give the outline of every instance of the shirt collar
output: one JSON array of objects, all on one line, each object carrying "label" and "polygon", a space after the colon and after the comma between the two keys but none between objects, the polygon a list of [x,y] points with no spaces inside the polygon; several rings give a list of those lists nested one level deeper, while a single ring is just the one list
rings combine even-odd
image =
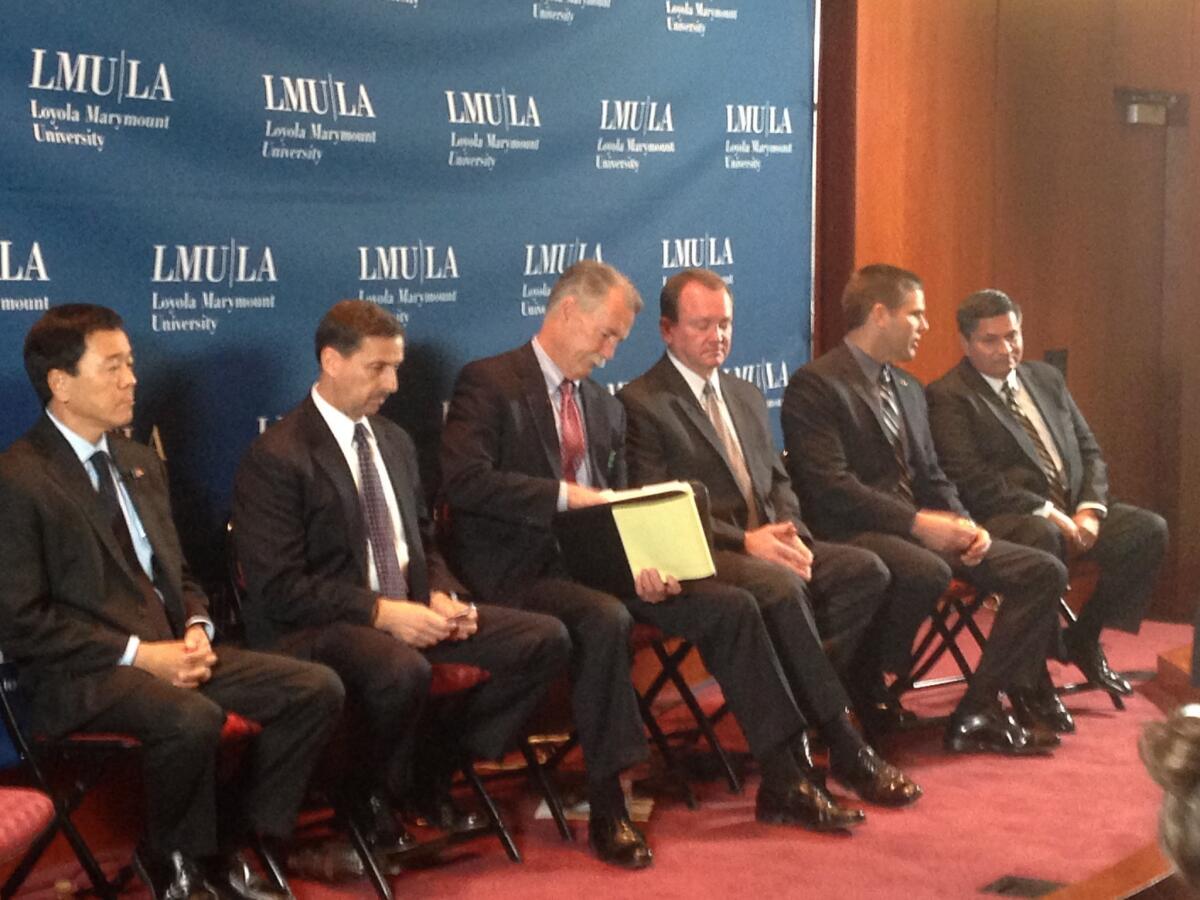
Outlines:
[{"label": "shirt collar", "polygon": [[980,372],[978,373],[984,380],[998,395],[1003,396],[1003,389],[1006,384],[1010,385],[1010,390],[1015,394],[1019,394],[1021,390],[1020,382],[1015,369],[1009,371],[1004,378],[995,378]]},{"label": "shirt collar", "polygon": [[845,339],[845,344],[871,384],[877,384],[883,364],[876,360],[852,342]]},{"label": "shirt collar", "polygon": [[679,372],[699,402],[704,405],[703,391],[706,384],[711,384],[716,395],[720,398],[721,396],[719,381],[716,370],[707,380],[683,364],[671,351],[667,350],[667,357]]},{"label": "shirt collar", "polygon": [[357,420],[353,420],[326,400],[314,384],[310,395],[318,411],[329,428],[338,444],[344,447],[352,447],[355,428],[357,424],[363,424],[373,441],[374,437],[369,420],[365,416]]},{"label": "shirt collar", "polygon": [[47,407],[45,411],[47,416],[67,441],[80,462],[87,465],[94,454],[100,450],[110,454],[106,433],[102,434],[99,440],[94,445],[75,432],[53,415]]},{"label": "shirt collar", "polygon": [[[545,381],[548,393],[553,395],[558,391],[561,384],[566,378],[562,371],[546,352],[535,336],[531,341],[531,345],[540,367]],[[579,382],[572,382],[577,388]]]}]

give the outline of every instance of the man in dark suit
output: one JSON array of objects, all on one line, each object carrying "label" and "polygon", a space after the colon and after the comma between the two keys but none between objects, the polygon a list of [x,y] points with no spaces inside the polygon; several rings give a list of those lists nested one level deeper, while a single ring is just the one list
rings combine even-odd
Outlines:
[{"label": "man in dark suit", "polygon": [[[1066,567],[1052,555],[991,538],[987,531],[972,521],[940,467],[930,433],[924,395],[919,382],[893,364],[913,359],[927,327],[922,282],[912,273],[886,264],[859,269],[851,278],[842,300],[849,330],[845,342],[794,373],[785,393],[782,418],[790,473],[816,533],[826,539],[844,541],[876,552],[893,573],[889,607],[876,636],[885,669],[901,673],[908,669],[912,642],[918,627],[955,576],[1004,597],[979,664],[948,725],[945,742],[950,751],[986,750],[1009,754],[1039,752],[1059,741],[1053,731],[1067,730],[1069,717],[1052,690],[1044,691],[1044,651],[1055,628],[1057,602],[1066,584]],[[999,705],[1000,692],[1027,697],[1030,729],[1014,721]]]},{"label": "man in dark suit", "polygon": [[1137,633],[1167,544],[1167,522],[1155,513],[1126,504],[1109,502],[1107,468],[1095,437],[1072,397],[1060,372],[1045,362],[1024,362],[1020,307],[1001,291],[985,290],[966,297],[956,314],[965,359],[927,389],[931,429],[944,470],[956,484],[966,507],[996,536],[1047,551],[1065,561],[1073,557],[1096,561],[1101,573],[1095,592],[1074,624],[1064,632],[1065,658],[1075,663],[1090,681],[1110,691],[1129,694],[1132,686],[1110,668],[1098,641],[1103,627],[1110,626]]},{"label": "man in dark suit", "polygon": [[[249,643],[324,663],[338,672],[360,714],[352,717],[362,731],[362,757],[350,768],[349,803],[380,849],[405,850],[412,840],[392,814],[392,800],[402,800],[445,829],[466,830],[473,818],[449,805],[449,782],[461,752],[496,759],[509,748],[550,681],[565,668],[570,643],[560,623],[550,617],[463,602],[433,541],[412,441],[400,427],[376,413],[397,387],[397,370],[404,357],[404,331],[394,316],[367,300],[345,300],[331,307],[317,328],[315,343],[320,372],[311,393],[299,406],[255,440],[238,470],[233,507],[235,543],[248,588],[244,613]],[[474,664],[489,671],[491,678],[472,692],[452,722],[439,722],[434,738],[424,734],[421,754],[415,746],[434,662]]]},{"label": "man in dark suit", "polygon": [[206,598],[188,574],[171,514],[164,468],[150,449],[109,432],[132,422],[135,382],[132,352],[119,315],[104,307],[75,303],[51,309],[31,329],[23,346],[26,369],[46,412],[0,459],[0,649],[17,664],[32,701],[33,730],[55,736],[78,730],[127,733],[141,741],[147,814],[146,833],[135,862],[156,897],[264,896],[243,865],[219,853],[240,835],[218,834],[214,775],[218,743],[227,710],[261,723],[248,769],[254,774],[243,803],[246,828],[279,841],[288,837],[311,771],[341,709],[343,689],[335,674],[325,667],[224,646],[214,651]]},{"label": "man in dark suit", "polygon": [[[733,326],[733,297],[717,272],[689,268],[669,278],[661,290],[660,331],[668,352],[647,372],[623,388],[618,395],[628,414],[628,461],[630,480],[637,485],[672,480],[696,480],[708,488],[718,580],[749,590],[758,603],[791,688],[831,748],[831,769],[866,800],[900,806],[918,799],[921,789],[875,753],[848,721],[848,697],[838,677],[853,687],[860,716],[879,715],[883,710],[867,695],[873,681],[861,679],[864,635],[883,602],[891,575],[876,554],[858,548],[815,541],[800,516],[800,508],[770,433],[764,396],[754,385],[720,370],[730,350]],[[817,600],[815,625],[809,597]],[[818,627],[827,644],[825,653],[817,636]]]},{"label": "man in dark suit", "polygon": [[555,615],[566,624],[575,648],[572,662],[573,708],[588,773],[590,843],[603,860],[630,868],[651,864],[651,851],[628,817],[619,781],[619,772],[645,758],[646,746],[630,676],[629,632],[635,618],[696,643],[707,666],[719,682],[764,772],[756,812],[761,821],[793,823],[823,830],[847,828],[863,818],[860,811],[842,809],[800,770],[794,751],[803,755],[803,720],[786,685],[757,607],[746,592],[708,580],[690,584],[680,597],[680,583],[649,569],[637,575],[637,596],[619,598],[570,579],[551,530],[557,511],[605,502],[602,489],[625,487],[624,408],[602,387],[587,377],[593,368],[606,362],[629,332],[643,301],[627,278],[606,264],[584,261],[569,268],[552,289],[542,327],[532,342],[504,354],[468,364],[459,375],[443,433],[442,460],[445,493],[451,508],[458,570],[475,592],[488,599]]}]

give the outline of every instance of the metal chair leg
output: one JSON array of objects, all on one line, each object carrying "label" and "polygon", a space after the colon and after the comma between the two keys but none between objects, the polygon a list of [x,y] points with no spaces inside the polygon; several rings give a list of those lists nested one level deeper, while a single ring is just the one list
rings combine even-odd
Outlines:
[{"label": "metal chair leg", "polygon": [[510,860],[515,863],[523,862],[521,856],[492,799],[482,783],[472,764],[468,762],[462,766],[462,772],[485,807],[486,813],[492,824],[492,829],[499,839]]}]

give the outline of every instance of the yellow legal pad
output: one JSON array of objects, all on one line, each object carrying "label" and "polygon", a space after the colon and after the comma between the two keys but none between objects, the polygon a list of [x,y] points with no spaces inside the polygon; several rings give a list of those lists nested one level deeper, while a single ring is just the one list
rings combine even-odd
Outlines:
[{"label": "yellow legal pad", "polygon": [[637,489],[605,492],[612,505],[611,511],[628,561],[632,578],[645,568],[657,569],[663,577],[673,576],[681,581],[709,577],[715,574],[715,568],[690,484],[683,482],[666,482]]}]

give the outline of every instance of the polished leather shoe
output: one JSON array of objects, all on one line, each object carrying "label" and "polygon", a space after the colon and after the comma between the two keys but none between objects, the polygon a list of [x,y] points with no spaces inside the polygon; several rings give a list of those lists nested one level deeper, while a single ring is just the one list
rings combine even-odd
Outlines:
[{"label": "polished leather shoe", "polygon": [[289,892],[279,890],[251,868],[242,854],[236,853],[207,867],[207,881],[216,891],[221,900],[294,900]]},{"label": "polished leather shoe", "polygon": [[159,858],[140,848],[134,853],[133,866],[135,872],[148,888],[154,900],[219,900],[217,892],[205,879],[198,865],[178,851],[171,852],[166,858]]},{"label": "polished leather shoe", "polygon": [[413,803],[412,812],[418,824],[455,834],[461,834],[489,829],[490,823],[482,813],[463,809],[456,804],[449,791],[419,799]]},{"label": "polished leather shoe", "polygon": [[627,816],[614,817],[606,816],[597,816],[589,819],[589,844],[600,860],[607,863],[629,869],[639,869],[649,867],[653,860],[653,855],[644,837]]},{"label": "polished leather shoe", "polygon": [[352,818],[362,831],[367,841],[378,854],[399,854],[407,852],[417,847],[418,843],[402,824],[398,823],[390,804],[382,795],[376,793],[370,795],[351,812]]},{"label": "polished leather shoe", "polygon": [[848,764],[840,764],[838,760],[831,761],[831,772],[835,777],[853,790],[863,800],[880,805],[894,807],[905,806],[915,802],[923,793],[921,787],[907,777],[904,773],[881,757],[869,746],[863,745]]},{"label": "polished leather shoe", "polygon": [[1133,688],[1129,681],[1111,669],[1103,650],[1098,643],[1090,643],[1087,647],[1077,648],[1068,647],[1068,660],[1078,667],[1089,683],[1095,684],[1109,692],[1127,696],[1132,694]]},{"label": "polished leather shoe", "polygon": [[1031,732],[1019,724],[996,703],[980,709],[961,711],[956,709],[951,716],[944,738],[944,746],[947,751],[956,753],[987,752],[1016,756],[1029,755],[1045,755],[1058,740],[1057,736],[1041,729]]},{"label": "polished leather shoe", "polygon": [[339,840],[327,840],[293,847],[286,858],[286,869],[288,874],[299,878],[329,883],[337,883],[364,877],[367,871],[364,861],[348,842]]},{"label": "polished leather shoe", "polygon": [[882,681],[877,679],[869,684],[860,686],[855,694],[854,709],[865,731],[878,736],[900,730],[910,726],[918,720],[917,715],[903,706]]},{"label": "polished leather shoe", "polygon": [[1075,724],[1072,716],[1066,708],[1051,684],[1048,683],[1040,687],[1032,689],[1013,688],[1007,692],[1016,720],[1029,731],[1040,726],[1045,729],[1060,734],[1075,732]]},{"label": "polished leather shoe", "polygon": [[783,787],[760,784],[756,799],[756,820],[766,824],[786,824],[797,825],[815,831],[847,831],[865,820],[865,814],[861,809],[841,807],[822,787],[807,779],[801,779]]}]

